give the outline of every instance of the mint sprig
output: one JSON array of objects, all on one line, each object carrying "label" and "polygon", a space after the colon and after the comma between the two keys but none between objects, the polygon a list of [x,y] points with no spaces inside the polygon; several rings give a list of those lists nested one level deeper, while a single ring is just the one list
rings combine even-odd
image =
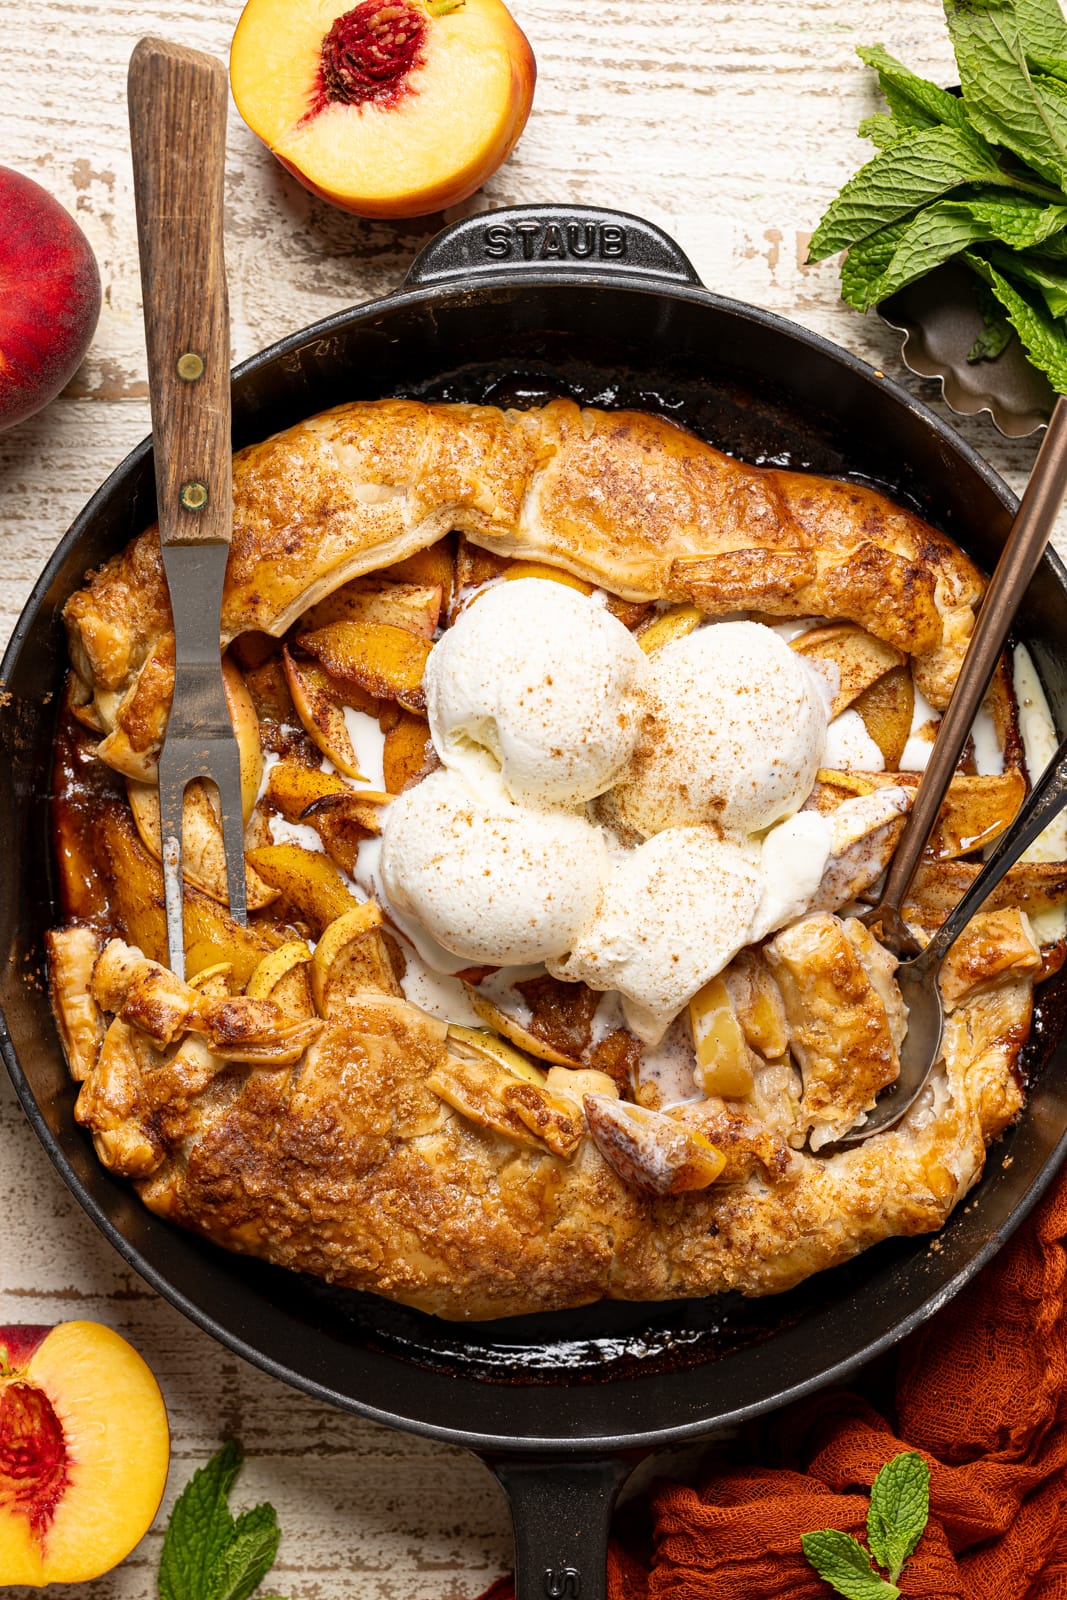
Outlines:
[{"label": "mint sprig", "polygon": [[916,1452],[905,1452],[895,1457],[880,1470],[873,1483],[867,1519],[868,1542],[875,1560],[888,1570],[891,1583],[895,1583],[925,1529],[929,1514],[929,1469],[924,1459]]},{"label": "mint sprig", "polygon": [[803,1535],[801,1541],[804,1554],[819,1575],[847,1600],[898,1600],[900,1589],[875,1573],[869,1554],[854,1537],[838,1530],[830,1529]]},{"label": "mint sprig", "polygon": [[275,1509],[266,1503],[233,1517],[227,1501],[244,1458],[235,1444],[228,1442],[193,1475],[176,1502],[165,1533],[157,1582],[160,1600],[249,1600],[275,1562],[280,1536]]},{"label": "mint sprig", "polygon": [[[929,1470],[923,1458],[915,1452],[905,1452],[892,1459],[877,1474],[872,1487],[867,1520],[868,1551],[856,1538],[839,1530],[827,1529],[802,1535],[801,1543],[804,1555],[819,1575],[847,1600],[897,1600],[901,1593],[896,1582],[925,1529],[929,1513]],[[887,1570],[888,1578],[882,1577],[875,1569],[875,1562]]]},{"label": "mint sprig", "polygon": [[860,58],[876,72],[889,111],[863,120],[859,130],[878,150],[833,200],[811,238],[810,262],[847,249],[841,271],[843,298],[861,311],[879,303],[948,260],[956,260],[981,277],[983,328],[968,359],[994,360],[1015,332],[1028,358],[1063,394],[1067,343],[1067,274],[1059,269],[1067,257],[1067,24],[1058,0],[942,0],[961,87],[959,97],[913,73],[880,45],[859,49]]}]

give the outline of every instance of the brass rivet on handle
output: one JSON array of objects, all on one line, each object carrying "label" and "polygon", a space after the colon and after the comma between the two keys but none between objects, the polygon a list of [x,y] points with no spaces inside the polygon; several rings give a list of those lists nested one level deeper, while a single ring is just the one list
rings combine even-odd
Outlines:
[{"label": "brass rivet on handle", "polygon": [[188,510],[199,511],[207,505],[209,496],[207,486],[201,481],[192,481],[182,485],[180,492],[180,500],[183,507]]},{"label": "brass rivet on handle", "polygon": [[188,351],[179,356],[176,363],[176,370],[178,375],[182,380],[190,382],[198,380],[202,376],[205,369],[204,359],[198,352]]}]

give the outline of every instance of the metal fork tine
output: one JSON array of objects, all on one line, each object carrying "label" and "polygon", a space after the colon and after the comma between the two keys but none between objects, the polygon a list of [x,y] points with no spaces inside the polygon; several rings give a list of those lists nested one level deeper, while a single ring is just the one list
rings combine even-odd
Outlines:
[{"label": "metal fork tine", "polygon": [[170,966],[179,978],[185,977],[183,878],[183,810],[186,779],[173,770],[164,747],[159,764],[159,806],[166,923]]},{"label": "metal fork tine", "polygon": [[239,752],[235,742],[228,748],[217,748],[213,754],[211,775],[217,785],[226,864],[230,917],[241,923],[247,923],[246,886],[244,859],[244,835]]}]

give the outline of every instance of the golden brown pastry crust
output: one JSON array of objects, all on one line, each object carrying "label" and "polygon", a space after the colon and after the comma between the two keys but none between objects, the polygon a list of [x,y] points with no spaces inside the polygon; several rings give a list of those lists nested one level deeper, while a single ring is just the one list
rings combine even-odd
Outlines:
[{"label": "golden brown pastry crust", "polygon": [[[148,1207],[224,1246],[453,1319],[480,1319],[576,1305],[607,1297],[654,1300],[735,1290],[751,1295],[780,1292],[888,1236],[935,1230],[981,1174],[986,1144],[1016,1116],[1023,1098],[1011,1068],[1030,1028],[1031,984],[1016,980],[960,1002],[948,1020],[944,1064],[903,1124],[861,1146],[824,1157],[796,1151],[777,1182],[768,1182],[765,1163],[743,1180],[660,1200],[626,1186],[585,1137],[570,1160],[475,1125],[434,1094],[429,1079],[447,1064],[446,1027],[400,999],[368,993],[340,1008],[296,1067],[239,1069],[215,1062],[192,1037],[169,1062],[123,1021],[114,1021],[98,1065],[82,1092],[79,1114],[94,1131],[103,1160],[134,1178]],[[724,1143],[723,1114],[710,1108],[704,1122]],[[688,1107],[685,1124],[700,1126],[700,1108]]]},{"label": "golden brown pastry crust", "polygon": [[[987,1143],[1015,1117],[1023,1101],[1013,1069],[1030,1027],[1033,954],[1024,921],[982,928],[957,951],[943,1065],[900,1126],[856,1148],[820,1156],[788,1148],[784,1131],[716,1101],[664,1113],[725,1152],[723,1179],[698,1192],[657,1196],[628,1186],[600,1153],[566,1084],[499,1089],[491,1072],[458,1072],[444,1026],[398,997],[392,974],[329,990],[325,1021],[299,1018],[300,1060],[280,1046],[265,1060],[242,1031],[271,1020],[255,1001],[236,1019],[216,994],[198,998],[122,948],[100,963],[89,1005],[77,1003],[96,937],[77,927],[52,936],[53,997],[83,1083],[77,1110],[109,1167],[132,1178],[149,1208],[230,1248],[458,1320],[513,1315],[613,1297],[650,1300],[720,1292],[776,1293],[888,1236],[935,1230],[981,1174]],[[226,638],[252,628],[280,634],[298,614],[352,576],[401,560],[454,528],[495,554],[544,559],[632,600],[692,598],[709,616],[735,610],[848,618],[911,655],[918,683],[936,705],[948,698],[983,586],[977,571],[948,541],[870,489],[742,465],[658,417],[584,410],[565,401],[528,413],[383,400],[335,408],[235,458],[235,530],[223,617]],[[170,691],[169,608],[153,529],[99,571],[65,608],[73,655],[102,731],[149,766]],[[152,957],[166,950],[157,875],[120,808],[102,808],[98,840],[118,925]],[[739,957],[745,1032],[771,1056],[785,1049],[785,1020],[755,988]],[[186,919],[209,940],[219,914],[193,889]],[[247,972],[279,939],[252,928],[243,934]],[[487,1096],[480,1118],[461,1109],[475,1093]]]},{"label": "golden brown pastry crust", "polygon": [[[529,412],[503,412],[492,407],[386,400],[342,405],[238,453],[234,461],[234,529],[223,608],[223,639],[256,629],[280,636],[300,613],[351,577],[399,561],[455,529],[497,555],[544,559],[631,600],[692,599],[711,616],[744,607],[776,615],[848,618],[913,656],[916,682],[935,706],[947,704],[983,587],[978,571],[946,538],[872,489],[809,475],[752,467],[721,453],[673,423],[645,413],[599,411],[562,400]],[[137,751],[155,748],[170,691],[169,607],[155,529],[148,529],[69,600],[65,615],[75,667],[94,692],[103,730],[121,729]]]}]

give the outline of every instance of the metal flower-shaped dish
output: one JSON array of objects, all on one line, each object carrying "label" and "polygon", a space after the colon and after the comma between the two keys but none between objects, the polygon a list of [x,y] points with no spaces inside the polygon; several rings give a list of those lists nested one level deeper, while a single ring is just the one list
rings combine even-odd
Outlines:
[{"label": "metal flower-shaped dish", "polygon": [[903,334],[902,355],[906,366],[917,375],[940,380],[945,401],[957,414],[972,415],[988,410],[997,429],[1010,438],[1028,436],[1048,422],[1056,396],[1045,375],[1030,365],[1017,338],[1013,338],[997,359],[969,362],[967,356],[983,326],[976,279],[964,268],[949,262],[889,297],[877,307],[885,322]]}]

